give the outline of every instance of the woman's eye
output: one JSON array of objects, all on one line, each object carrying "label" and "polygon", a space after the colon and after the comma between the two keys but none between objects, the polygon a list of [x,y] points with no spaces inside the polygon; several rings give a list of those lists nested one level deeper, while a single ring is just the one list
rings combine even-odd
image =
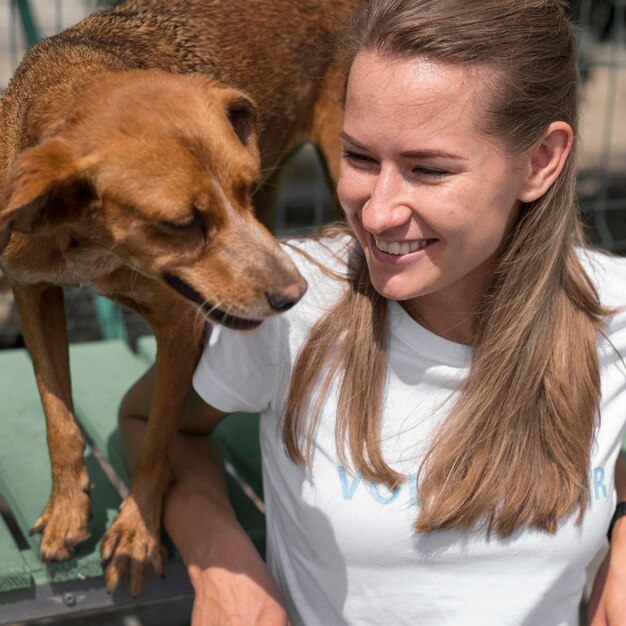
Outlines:
[{"label": "woman's eye", "polygon": [[371,163],[375,160],[366,155],[352,151],[348,150],[344,150],[342,154],[343,158],[354,163],[358,164],[362,164]]},{"label": "woman's eye", "polygon": [[445,176],[450,173],[445,170],[438,169],[419,166],[413,168],[413,173],[429,178],[437,179]]}]

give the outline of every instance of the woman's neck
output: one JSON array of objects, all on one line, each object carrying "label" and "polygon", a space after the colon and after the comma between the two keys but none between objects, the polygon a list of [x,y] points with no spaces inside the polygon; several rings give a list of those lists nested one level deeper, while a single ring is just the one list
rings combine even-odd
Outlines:
[{"label": "woman's neck", "polygon": [[475,344],[477,328],[477,312],[460,307],[456,307],[452,304],[445,306],[441,306],[437,303],[431,301],[431,297],[422,297],[400,302],[401,305],[412,318],[429,331],[451,341],[470,346]]}]

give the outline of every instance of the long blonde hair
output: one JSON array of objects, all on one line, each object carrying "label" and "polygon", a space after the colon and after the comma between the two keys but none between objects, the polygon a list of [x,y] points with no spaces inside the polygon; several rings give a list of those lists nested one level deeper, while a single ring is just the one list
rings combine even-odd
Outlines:
[{"label": "long blonde hair", "polygon": [[[575,203],[575,165],[572,153],[558,179],[541,198],[522,207],[521,216],[504,245],[480,309],[471,366],[457,402],[435,435],[419,471],[419,509],[416,530],[467,529],[484,522],[488,530],[506,537],[522,525],[554,532],[561,517],[575,511],[581,520],[588,501],[590,450],[600,402],[600,381],[596,339],[608,312],[601,304],[575,250],[585,245]],[[487,107],[482,132],[505,139],[512,154],[530,150],[551,122],[561,119],[577,129],[577,62],[575,41],[564,10],[566,2],[553,0],[369,0],[355,17],[346,44],[347,67],[363,49],[398,58],[424,57],[474,68],[489,67],[497,80],[485,81]],[[288,454],[297,462],[308,461],[322,399],[335,375],[341,372],[336,435],[340,455],[348,447],[354,467],[367,479],[394,487],[404,478],[385,463],[380,446],[381,417],[387,362],[387,301],[373,289],[363,257],[356,260],[345,295],[313,328],[295,363],[285,410],[284,439]],[[312,412],[307,415],[310,397],[325,366],[326,370]]]}]

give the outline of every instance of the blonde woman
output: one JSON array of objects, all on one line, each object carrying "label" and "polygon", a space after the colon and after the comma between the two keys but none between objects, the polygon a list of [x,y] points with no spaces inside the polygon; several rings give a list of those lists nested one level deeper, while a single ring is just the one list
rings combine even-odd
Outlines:
[{"label": "blonde woman", "polygon": [[[562,1],[553,0],[371,0],[355,19],[346,45],[348,70],[339,197],[349,227],[287,245],[310,287],[297,307],[248,334],[214,328],[207,341],[174,462],[175,481],[166,503],[165,525],[186,560],[197,593],[193,626],[214,624],[371,625],[574,626],[587,566],[603,542],[616,508],[614,469],[626,420],[626,280],[626,261],[585,249],[574,200],[577,92],[576,50]],[[264,563],[234,519],[221,477],[220,462],[204,436],[224,414],[237,410],[260,411],[268,550]],[[594,626],[623,624],[626,613],[626,529],[619,507],[612,528],[611,552],[595,591],[591,613]],[[130,391],[122,407],[122,428],[131,461],[141,435],[154,377],[149,373]]]}]

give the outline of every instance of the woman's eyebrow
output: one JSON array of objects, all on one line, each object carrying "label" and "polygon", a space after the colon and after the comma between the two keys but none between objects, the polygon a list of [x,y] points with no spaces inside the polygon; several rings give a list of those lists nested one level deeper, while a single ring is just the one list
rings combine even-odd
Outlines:
[{"label": "woman's eyebrow", "polygon": [[349,143],[355,147],[366,150],[367,148],[363,145],[350,136],[342,130],[339,134],[339,137],[345,141],[345,142]]},{"label": "woman's eyebrow", "polygon": [[[468,157],[439,150],[413,150],[400,153],[400,156],[407,158],[423,159],[428,158],[445,158],[455,160],[467,161],[469,157]],[[353,138],[348,135],[345,131],[341,131],[339,135],[341,139],[355,147],[364,150],[368,150],[368,148]]]},{"label": "woman's eyebrow", "polygon": [[469,157],[459,155],[438,150],[419,150],[415,151],[402,152],[400,156],[408,158],[422,159],[439,157],[454,160],[465,161],[469,160]]}]

